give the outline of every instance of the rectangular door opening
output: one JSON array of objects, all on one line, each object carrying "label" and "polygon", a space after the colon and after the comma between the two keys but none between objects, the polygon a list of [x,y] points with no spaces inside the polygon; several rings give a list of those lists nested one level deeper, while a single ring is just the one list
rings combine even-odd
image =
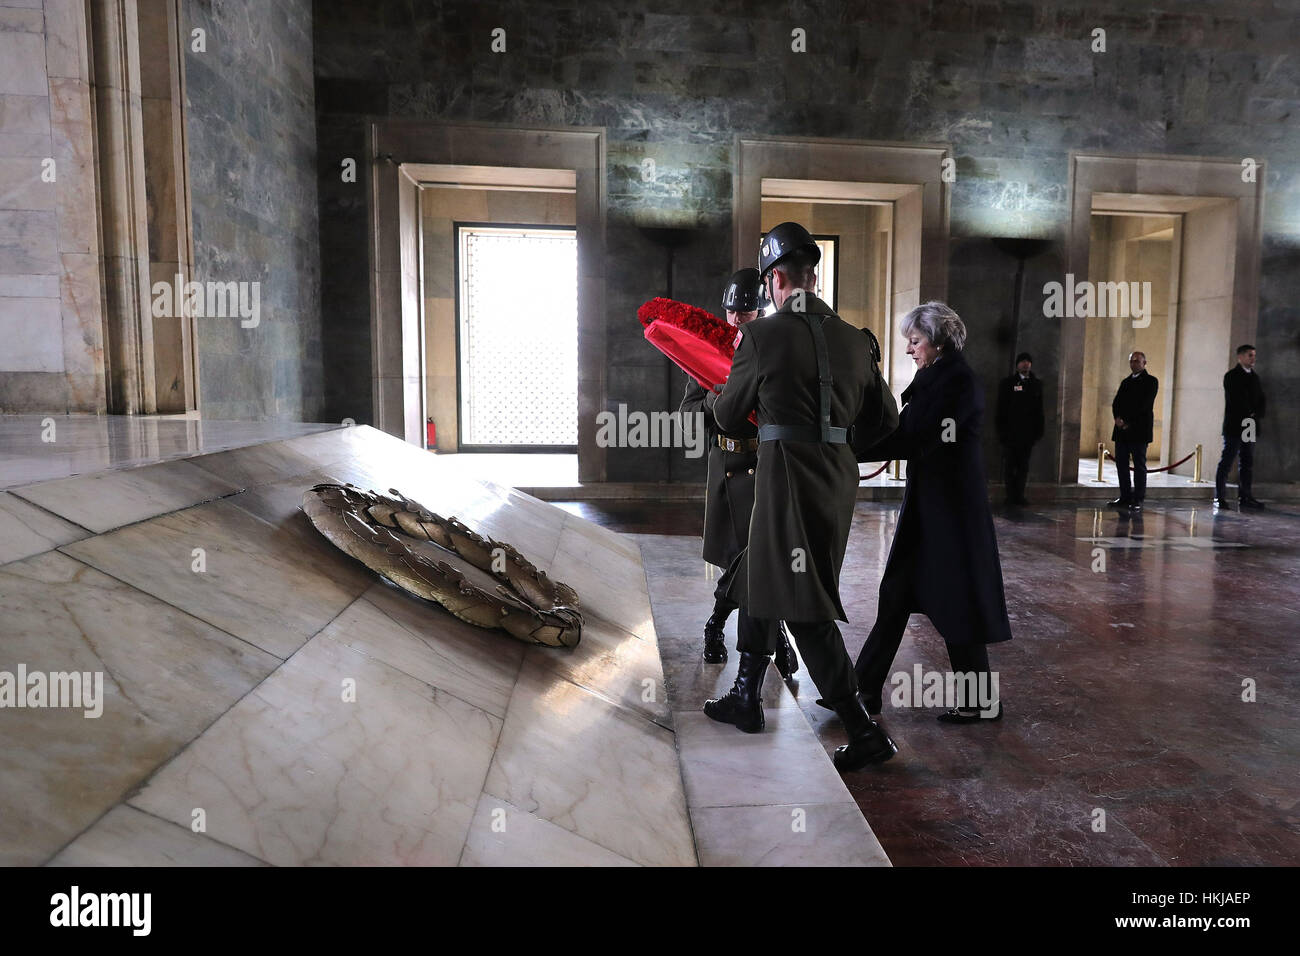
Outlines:
[{"label": "rectangular door opening", "polygon": [[455,223],[457,284],[456,314],[459,396],[459,449],[465,451],[576,453],[577,444],[577,286],[576,229],[563,226],[512,226],[459,223]]}]

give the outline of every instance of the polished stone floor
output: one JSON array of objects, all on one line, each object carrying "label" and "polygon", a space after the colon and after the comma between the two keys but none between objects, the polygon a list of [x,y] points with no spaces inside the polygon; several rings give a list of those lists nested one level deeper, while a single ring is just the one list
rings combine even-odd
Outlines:
[{"label": "polished stone floor", "polygon": [[201,420],[181,417],[64,415],[0,415],[0,488],[135,466],[302,436],[339,427],[335,424]]},{"label": "polished stone floor", "polygon": [[[1300,507],[1282,503],[1260,513],[1214,512],[1195,502],[1150,504],[1141,520],[1072,505],[998,511],[995,516],[1014,641],[990,649],[1007,712],[1001,722],[955,727],[936,722],[937,709],[886,707],[883,722],[901,749],[894,761],[845,779],[894,865],[1296,865],[1300,858]],[[694,649],[713,585],[699,556],[699,513],[690,506],[584,502],[564,507],[616,529],[659,532],[640,537],[670,693],[692,692],[700,669]],[[859,503],[842,580],[848,649],[856,656],[874,619],[877,586],[897,518],[896,504]],[[926,618],[914,615],[895,665],[895,674],[947,669],[945,646]],[[844,741],[837,719],[814,705],[815,690],[806,679],[794,688],[800,707],[828,751]]]}]

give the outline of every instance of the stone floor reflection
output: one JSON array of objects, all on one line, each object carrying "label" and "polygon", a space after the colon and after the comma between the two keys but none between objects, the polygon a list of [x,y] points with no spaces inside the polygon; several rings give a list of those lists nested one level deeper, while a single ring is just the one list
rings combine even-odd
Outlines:
[{"label": "stone floor reflection", "polygon": [[169,460],[298,437],[339,427],[335,424],[202,420],[180,416],[0,415],[0,488]]},{"label": "stone floor reflection", "polygon": [[[1296,689],[1300,684],[1300,506],[1279,504],[1262,513],[1214,512],[1195,502],[1152,503],[1138,520],[1095,509],[1057,506],[998,511],[995,518],[1015,641],[991,650],[1008,713],[999,723],[954,727],[937,723],[934,708],[902,709],[886,704],[883,722],[901,748],[897,759],[845,780],[894,865],[1293,865],[1300,860],[1300,704]],[[668,656],[671,642],[695,643],[710,589],[699,555],[699,509],[633,503],[567,504],[575,512],[620,530],[660,532],[640,539],[653,597],[657,582],[675,579],[683,614],[655,603],[669,689],[679,669]],[[874,619],[877,587],[897,518],[897,505],[859,503],[843,575],[848,650],[856,655]],[[894,673],[947,668],[945,646],[925,617],[913,616]],[[796,698],[828,751],[844,741],[836,718],[814,705],[815,693],[806,679]],[[1254,703],[1242,698],[1253,685]]]}]

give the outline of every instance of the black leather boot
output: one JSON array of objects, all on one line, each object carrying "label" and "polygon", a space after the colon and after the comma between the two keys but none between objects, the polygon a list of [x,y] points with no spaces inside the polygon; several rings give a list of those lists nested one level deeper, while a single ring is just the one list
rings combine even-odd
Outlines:
[{"label": "black leather boot", "polygon": [[775,664],[783,679],[790,680],[799,669],[799,660],[791,643],[784,622],[778,622],[780,638],[774,657]]},{"label": "black leather boot", "polygon": [[704,647],[702,656],[704,661],[710,663],[726,663],[728,656],[725,641],[724,627],[731,609],[725,609],[715,605],[714,611],[704,626]]},{"label": "black leather boot", "polygon": [[837,770],[843,773],[859,770],[871,764],[883,762],[889,759],[897,752],[897,748],[889,737],[870,717],[860,698],[856,695],[844,701],[837,701],[834,709],[842,721],[849,736],[849,743],[838,748],[834,753],[833,762]]},{"label": "black leather boot", "polygon": [[740,655],[738,674],[731,690],[722,698],[706,700],[703,709],[705,714],[715,721],[733,724],[746,733],[756,733],[764,730],[765,722],[760,693],[769,658],[765,655],[742,651]]}]

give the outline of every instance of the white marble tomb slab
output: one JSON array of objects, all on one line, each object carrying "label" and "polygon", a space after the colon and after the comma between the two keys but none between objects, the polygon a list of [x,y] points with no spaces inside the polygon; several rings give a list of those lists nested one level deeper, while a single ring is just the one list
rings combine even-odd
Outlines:
[{"label": "white marble tomb slab", "polygon": [[596,866],[627,867],[637,864],[565,829],[515,807],[508,802],[485,792],[481,797],[460,862],[461,866],[504,867]]},{"label": "white marble tomb slab", "polygon": [[[289,656],[375,581],[374,574],[320,536],[318,540],[287,529],[272,527],[227,499],[180,511],[66,546],[64,551],[284,659]],[[203,548],[206,570],[198,574],[192,569],[195,548]]]},{"label": "white marble tomb slab", "polygon": [[55,856],[47,865],[59,867],[72,866],[116,867],[123,866],[215,866],[219,867],[266,866],[264,862],[170,821],[166,821],[125,804],[120,804],[112,809]]},{"label": "white marble tomb slab", "polygon": [[[205,808],[210,837],[275,865],[456,865],[465,842],[502,720],[322,635],[311,641],[160,772],[129,803],[158,816],[187,826],[193,807]],[[356,702],[344,702],[341,689],[344,678],[355,680]]]},{"label": "white marble tomb slab", "polygon": [[556,648],[533,645],[526,648],[527,657],[549,671],[671,729],[672,719],[664,682],[663,666],[656,646],[594,615],[586,615],[581,640],[575,648]]},{"label": "white marble tomb slab", "polygon": [[283,480],[292,476],[313,472],[319,468],[315,462],[293,450],[290,442],[278,441],[209,454],[189,459],[191,464],[228,483],[241,488],[248,488],[265,483]]},{"label": "white marble tomb slab", "polygon": [[13,493],[95,533],[103,533],[116,528],[236,493],[240,488],[205,471],[186,461],[173,461],[123,470],[49,481],[13,489]]},{"label": "white marble tomb slab", "polygon": [[702,866],[891,866],[890,862],[856,804],[850,800],[829,804],[692,808],[691,815]]},{"label": "white marble tomb slab", "polygon": [[369,429],[351,429],[346,432],[313,437],[305,452],[299,442],[291,443],[299,452],[315,459],[320,469],[366,490],[386,492],[396,487],[402,494],[444,517],[456,517],[475,531],[509,543],[543,571],[549,569],[566,516],[560,509],[518,492],[460,474],[436,456],[407,446],[410,451],[392,449],[389,443],[404,444],[388,435],[366,436]]},{"label": "white marble tomb slab", "polygon": [[495,716],[504,718],[526,646],[503,631],[492,631],[463,622],[438,605],[423,602],[381,581],[370,588],[321,633],[365,655],[374,658]]},{"label": "white marble tomb slab", "polygon": [[520,674],[484,790],[499,795],[510,803],[642,865],[692,865],[696,864],[673,733],[555,675],[531,660],[525,662]]},{"label": "white marble tomb slab", "polygon": [[0,564],[29,557],[86,537],[88,532],[42,509],[8,493],[0,492]]},{"label": "white marble tomb slab", "polygon": [[744,734],[733,726],[712,721],[700,711],[674,711],[673,718],[681,753],[681,768],[691,809],[704,807],[803,804],[826,804],[843,802],[848,795],[844,784],[796,705],[766,708],[766,728],[763,734]]},{"label": "white marble tomb slab", "polygon": [[635,543],[583,519],[568,514],[549,573],[573,587],[580,597],[582,608],[619,625],[642,639],[655,642],[656,638],[644,569]]},{"label": "white marble tomb slab", "polygon": [[252,688],[279,663],[274,657],[61,553],[51,552],[0,567],[0,619],[4,622],[0,648],[0,669],[15,673],[20,662],[31,671],[89,671],[103,674],[103,712],[99,718],[85,718],[83,709],[3,709],[0,720],[0,865],[39,864],[121,799],[133,787]]}]

